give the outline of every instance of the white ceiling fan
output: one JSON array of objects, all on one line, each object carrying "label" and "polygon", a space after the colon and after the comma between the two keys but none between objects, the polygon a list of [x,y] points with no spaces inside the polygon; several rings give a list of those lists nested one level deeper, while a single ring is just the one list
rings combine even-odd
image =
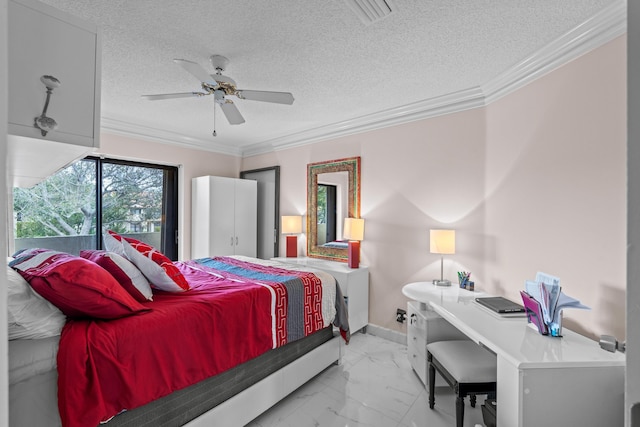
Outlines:
[{"label": "white ceiling fan", "polygon": [[[147,100],[160,100],[191,97],[199,97],[207,95],[213,95],[215,103],[219,105],[231,125],[243,124],[245,120],[233,102],[226,96],[235,96],[240,99],[286,104],[291,105],[294,100],[293,94],[286,92],[279,92],[237,89],[236,82],[229,77],[222,74],[230,61],[225,57],[220,55],[212,55],[210,61],[216,73],[211,75],[198,63],[183,59],[174,59],[174,62],[181,66],[200,81],[202,91],[178,93],[147,95],[141,95]],[[213,135],[216,136],[215,128]]]}]

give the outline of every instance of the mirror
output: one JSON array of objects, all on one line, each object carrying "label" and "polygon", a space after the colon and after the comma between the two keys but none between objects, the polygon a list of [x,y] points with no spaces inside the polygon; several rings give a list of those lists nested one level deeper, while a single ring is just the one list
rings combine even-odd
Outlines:
[{"label": "mirror", "polygon": [[360,218],[360,157],[354,157],[308,164],[307,191],[307,256],[346,262],[348,257],[346,241],[342,241],[342,228],[346,217]]}]

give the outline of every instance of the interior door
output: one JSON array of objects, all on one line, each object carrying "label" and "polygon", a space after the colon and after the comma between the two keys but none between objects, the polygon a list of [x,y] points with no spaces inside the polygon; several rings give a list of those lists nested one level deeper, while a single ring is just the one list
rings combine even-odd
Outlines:
[{"label": "interior door", "polygon": [[257,181],[257,195],[258,205],[257,210],[258,214],[257,231],[258,244],[257,245],[257,258],[268,259],[279,256],[279,170],[279,166],[276,166],[253,170],[243,171],[239,175],[243,179],[249,179]]},{"label": "interior door", "polygon": [[208,213],[205,217],[205,221],[209,221],[209,235],[206,239],[208,250],[204,256],[213,256],[234,254],[235,242],[235,215],[234,211],[235,195],[235,187],[233,179],[216,177],[208,177],[209,181],[209,194],[206,200]]}]

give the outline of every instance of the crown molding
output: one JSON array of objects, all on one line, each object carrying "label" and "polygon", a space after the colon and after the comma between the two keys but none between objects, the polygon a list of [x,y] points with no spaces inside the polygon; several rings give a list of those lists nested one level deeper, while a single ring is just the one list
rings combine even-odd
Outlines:
[{"label": "crown molding", "polygon": [[101,130],[106,133],[156,142],[166,144],[184,146],[202,151],[203,150],[240,157],[242,156],[242,152],[237,147],[216,143],[211,141],[188,137],[181,134],[152,127],[131,123],[109,117],[104,115],[101,119]]},{"label": "crown molding", "polygon": [[312,129],[251,145],[244,148],[242,152],[244,158],[268,152],[283,150],[324,140],[337,138],[396,125],[480,107],[484,105],[484,97],[480,87],[475,87],[440,96],[367,115]]},{"label": "crown molding", "polygon": [[624,34],[627,29],[627,0],[618,0],[584,22],[491,80],[481,86],[486,98],[487,105],[502,97],[507,95],[539,78],[557,68],[602,45]]},{"label": "crown molding", "polygon": [[168,131],[130,123],[107,117],[102,117],[101,129],[109,133],[143,139],[168,144],[178,144],[202,150],[206,150],[239,157],[247,157],[296,147],[317,142],[346,136],[485,106],[517,90],[557,68],[602,45],[624,34],[627,29],[627,0],[617,0],[589,19],[489,81],[477,87],[462,90],[406,105],[265,141],[240,148],[192,138]]}]

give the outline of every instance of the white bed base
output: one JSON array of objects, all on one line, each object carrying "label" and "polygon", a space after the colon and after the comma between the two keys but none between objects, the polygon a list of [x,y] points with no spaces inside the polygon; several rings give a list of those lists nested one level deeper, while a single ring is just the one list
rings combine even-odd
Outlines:
[{"label": "white bed base", "polygon": [[299,358],[250,387],[186,424],[187,427],[208,427],[213,425],[230,426],[244,426],[263,413],[288,395],[332,364],[341,362],[343,341],[338,334],[332,339]]},{"label": "white bed base", "polygon": [[[330,340],[319,346],[257,383],[186,424],[190,427],[209,427],[213,425],[230,426],[244,426],[299,387],[332,364],[341,362],[344,342],[340,336],[336,335]],[[26,381],[11,385],[9,389],[10,404],[9,408],[11,427],[30,427],[40,425],[61,426],[57,405],[57,374],[54,370],[31,378]],[[37,402],[37,411],[32,407]]]}]

